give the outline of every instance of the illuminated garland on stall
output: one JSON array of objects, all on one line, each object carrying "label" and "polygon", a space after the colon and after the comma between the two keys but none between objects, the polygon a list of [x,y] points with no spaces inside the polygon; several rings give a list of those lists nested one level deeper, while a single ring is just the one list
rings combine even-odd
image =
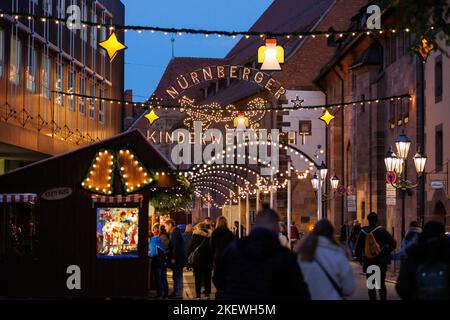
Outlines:
[{"label": "illuminated garland on stall", "polygon": [[87,173],[81,185],[84,189],[90,192],[105,195],[111,195],[113,191],[114,179],[114,153],[110,150],[105,149],[98,152],[91,162]]},{"label": "illuminated garland on stall", "polygon": [[140,161],[135,155],[135,154],[128,149],[121,149],[118,154],[117,160],[118,162],[118,166],[120,169],[120,175],[122,183],[123,189],[126,190],[126,193],[136,192],[150,184],[155,180]]},{"label": "illuminated garland on stall", "polygon": [[[171,34],[180,36],[184,34],[203,35],[207,37],[212,36],[222,37],[222,36],[235,38],[241,36],[245,39],[252,37],[268,38],[283,37],[287,39],[293,38],[297,38],[301,39],[305,37],[309,37],[316,38],[321,36],[327,38],[334,36],[341,38],[345,36],[355,36],[364,34],[369,35],[373,34],[396,33],[402,31],[407,33],[411,32],[411,28],[404,28],[400,29],[392,28],[353,30],[338,31],[340,30],[316,31],[281,32],[259,31],[234,31],[212,30],[185,28],[169,28],[153,26],[137,25],[128,25],[101,23],[82,20],[80,22],[82,28],[93,27],[100,29],[105,28],[111,31],[117,30],[121,30],[125,32],[134,31],[140,33],[147,31],[152,33],[159,32],[167,35]],[[47,16],[11,11],[1,11],[0,18],[8,16],[15,20],[22,19],[40,21],[43,23],[52,22],[57,25],[61,23],[67,24],[67,19],[61,18],[54,16]]]}]

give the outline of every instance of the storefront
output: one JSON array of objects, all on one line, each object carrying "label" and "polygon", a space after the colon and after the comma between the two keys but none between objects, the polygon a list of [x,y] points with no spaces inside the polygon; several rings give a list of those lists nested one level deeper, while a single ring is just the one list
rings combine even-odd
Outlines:
[{"label": "storefront", "polygon": [[[157,150],[152,147],[141,133],[135,130],[70,152],[44,160],[0,176],[0,284],[0,296],[43,297],[73,296],[102,297],[108,296],[143,297],[148,295],[148,247],[150,202],[155,192],[163,192],[177,186],[177,175],[170,164]],[[79,268],[81,289],[71,289],[67,282],[74,267]]]}]

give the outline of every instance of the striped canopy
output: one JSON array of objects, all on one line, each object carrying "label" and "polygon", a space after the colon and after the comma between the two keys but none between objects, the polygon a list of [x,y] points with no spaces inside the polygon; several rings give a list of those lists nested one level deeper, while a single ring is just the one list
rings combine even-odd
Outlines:
[{"label": "striped canopy", "polygon": [[37,194],[0,194],[0,203],[35,203],[37,200]]},{"label": "striped canopy", "polygon": [[122,196],[124,195],[109,196],[105,196],[93,195],[92,198],[92,202],[95,203],[108,203],[112,204],[125,203],[139,203],[143,200],[143,196],[141,195],[130,195]]}]

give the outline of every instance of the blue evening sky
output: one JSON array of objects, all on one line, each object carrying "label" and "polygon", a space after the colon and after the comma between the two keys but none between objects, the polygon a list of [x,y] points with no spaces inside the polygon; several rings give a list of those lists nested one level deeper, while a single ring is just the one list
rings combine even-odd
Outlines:
[{"label": "blue evening sky", "polygon": [[[273,1],[271,0],[122,0],[125,6],[126,16],[126,25],[143,25],[169,27],[234,31],[248,30]],[[135,101],[141,101],[149,97],[156,87],[172,55],[171,36],[160,33],[145,32],[141,34],[131,31],[126,34],[126,44],[128,48],[125,55],[125,89],[132,89]],[[202,35],[175,35],[175,57],[204,57],[221,58],[232,48],[239,38],[209,36],[208,38]]]}]

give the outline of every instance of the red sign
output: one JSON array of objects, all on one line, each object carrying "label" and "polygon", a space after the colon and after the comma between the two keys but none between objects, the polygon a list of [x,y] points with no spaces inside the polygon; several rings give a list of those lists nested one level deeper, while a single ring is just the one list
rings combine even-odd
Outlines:
[{"label": "red sign", "polygon": [[397,180],[397,176],[395,172],[393,171],[391,172],[387,172],[386,175],[386,179],[387,183],[392,184],[396,182]]}]

